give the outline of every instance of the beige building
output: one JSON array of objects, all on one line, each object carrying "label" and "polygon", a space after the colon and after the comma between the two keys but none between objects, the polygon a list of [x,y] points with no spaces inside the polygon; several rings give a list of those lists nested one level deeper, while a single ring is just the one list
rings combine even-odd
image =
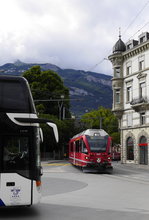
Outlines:
[{"label": "beige building", "polygon": [[144,164],[149,165],[149,151],[148,147],[149,139],[149,33],[145,32],[140,35],[137,40],[131,40],[125,44],[121,39],[121,35],[113,48],[113,53],[109,57],[109,59],[112,63],[113,67],[113,77],[112,81],[113,95],[113,111],[119,119],[119,124],[121,135],[121,157],[122,163],[127,163]]}]

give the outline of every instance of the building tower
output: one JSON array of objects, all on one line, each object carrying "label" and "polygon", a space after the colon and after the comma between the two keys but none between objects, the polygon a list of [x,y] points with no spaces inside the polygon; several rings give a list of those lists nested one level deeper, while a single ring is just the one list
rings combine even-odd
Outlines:
[{"label": "building tower", "polygon": [[119,118],[117,119],[121,119],[123,112],[123,76],[123,57],[122,53],[126,50],[126,47],[124,43],[121,39],[121,35],[119,35],[119,39],[116,43],[113,48],[113,53],[109,58],[112,63],[114,72],[113,75],[112,83],[113,93],[113,103],[112,110],[116,115]]},{"label": "building tower", "polygon": [[119,125],[121,137],[121,161],[125,163],[144,164],[149,165],[149,152],[148,148],[149,138],[149,33],[145,32],[140,35],[137,40],[129,40],[126,44],[121,40],[121,36],[119,36],[119,39],[116,43],[113,48],[113,53],[109,56],[109,60],[112,62],[113,68],[113,77],[112,81],[113,97],[113,103],[112,110],[115,114],[119,120]]}]

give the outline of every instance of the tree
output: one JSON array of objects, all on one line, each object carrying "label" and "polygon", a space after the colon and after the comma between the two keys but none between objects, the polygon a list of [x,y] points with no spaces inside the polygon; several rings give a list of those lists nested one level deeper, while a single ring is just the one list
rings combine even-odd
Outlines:
[{"label": "tree", "polygon": [[[66,110],[67,117],[70,116],[69,109],[69,88],[65,87],[61,78],[57,73],[51,70],[43,71],[42,72],[40,66],[33,66],[22,75],[28,80],[28,81],[30,85],[33,96],[34,99],[36,104],[36,108],[39,112],[40,113],[49,114],[58,116],[59,114],[59,110],[58,101],[61,102],[61,96],[62,94],[67,101],[64,102],[64,105],[67,111]],[[45,102],[41,101],[36,101],[37,100],[50,100]],[[52,101],[52,99],[54,100],[56,101]]]},{"label": "tree", "polygon": [[[36,109],[39,114],[39,117],[44,118],[50,119],[51,120],[57,125],[59,133],[59,143],[56,143],[55,140],[52,129],[48,126],[45,124],[41,124],[42,132],[43,130],[44,141],[41,145],[41,151],[44,155],[45,152],[62,152],[67,151],[67,145],[69,140],[72,135],[74,126],[74,122],[70,120],[59,120],[59,105],[57,104],[62,104],[61,95],[64,95],[64,99],[63,104],[67,111],[66,112],[66,117],[70,119],[69,104],[69,92],[68,88],[64,86],[63,82],[59,75],[53,71],[50,70],[46,71],[42,71],[40,67],[41,66],[33,66],[33,67],[26,71],[23,75],[28,81],[32,92],[33,98],[36,102],[35,101],[36,107]],[[37,101],[35,100],[50,100],[52,99],[56,100],[54,101],[56,102],[51,101],[47,102]]]},{"label": "tree", "polygon": [[120,141],[120,135],[118,129],[118,121],[116,117],[112,112],[110,109],[107,109],[101,106],[98,110],[95,110],[90,112],[83,115],[82,120],[85,124],[87,129],[88,128],[95,128],[99,129],[100,128],[104,129],[110,136],[112,136],[114,142],[118,144]]},{"label": "tree", "polygon": [[41,114],[40,117],[49,119],[51,120],[57,125],[59,134],[59,143],[55,143],[55,140],[52,129],[48,126],[44,124],[41,125],[41,126],[43,133],[44,137],[44,141],[41,146],[41,149],[42,153],[49,152],[53,152],[53,151],[57,152],[61,152],[61,154],[65,152],[66,153],[68,153],[68,143],[71,137],[75,134],[76,134],[75,127],[75,121],[73,120],[59,120],[54,116],[53,115]]}]

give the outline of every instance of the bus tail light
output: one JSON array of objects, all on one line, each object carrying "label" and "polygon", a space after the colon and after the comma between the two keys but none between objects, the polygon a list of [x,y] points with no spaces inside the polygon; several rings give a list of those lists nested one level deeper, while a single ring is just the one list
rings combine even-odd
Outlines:
[{"label": "bus tail light", "polygon": [[41,185],[41,181],[36,181],[36,187],[40,187]]}]

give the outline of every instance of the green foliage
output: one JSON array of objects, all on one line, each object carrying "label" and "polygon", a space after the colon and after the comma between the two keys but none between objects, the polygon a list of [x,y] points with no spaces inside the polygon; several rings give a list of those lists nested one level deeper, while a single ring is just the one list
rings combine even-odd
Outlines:
[{"label": "green foliage", "polygon": [[[64,98],[68,100],[68,101],[63,102],[65,107],[68,111],[66,111],[66,118],[70,114],[68,108],[69,110],[69,92],[68,88],[64,86],[63,82],[60,76],[52,70],[42,71],[41,70],[40,66],[33,66],[22,75],[29,81],[27,82],[29,82],[33,97],[36,102],[36,107],[40,114],[41,113],[49,114],[58,116],[59,112],[58,101],[52,101],[52,99],[56,100],[61,99],[61,95],[64,95]],[[50,100],[45,102],[41,101],[41,100]],[[36,101],[36,100],[40,100],[40,101]]]},{"label": "green foliage", "polygon": [[45,112],[45,108],[43,104],[38,104],[40,105],[36,105],[36,109],[38,113],[43,114]]},{"label": "green foliage", "polygon": [[[49,152],[63,150],[67,148],[68,141],[72,134],[73,130],[72,128],[74,127],[73,121],[61,120],[58,119],[59,115],[60,106],[62,103],[61,95],[63,95],[65,100],[63,100],[63,106],[66,109],[65,116],[66,117],[70,118],[69,105],[69,92],[68,88],[64,86],[63,82],[59,75],[53,71],[49,70],[43,71],[42,72],[40,66],[33,66],[22,75],[28,80],[32,93],[34,101],[35,99],[36,109],[38,113],[40,113],[39,117],[44,118],[51,120],[57,125],[59,134],[59,143],[56,143],[52,128],[45,124],[42,124],[41,126],[43,133],[44,141],[41,145],[41,152]],[[42,101],[41,100],[49,100],[48,102]],[[55,100],[56,101],[51,101],[51,100]],[[36,101],[36,100],[40,100],[40,101]]]},{"label": "green foliage", "polygon": [[111,134],[112,139],[114,144],[116,144],[120,143],[120,132],[115,132]]},{"label": "green foliage", "polygon": [[85,124],[86,128],[94,128],[98,129],[101,128],[105,130],[109,135],[113,136],[113,141],[117,143],[121,142],[120,141],[118,129],[118,121],[116,117],[112,112],[110,109],[107,109],[103,107],[99,107],[99,109],[98,110],[94,110],[90,112],[83,115],[82,120]]},{"label": "green foliage", "polygon": [[52,128],[44,124],[41,125],[42,130],[44,135],[44,141],[42,145],[41,146],[41,151],[44,152],[49,152],[54,151],[52,150],[58,151],[63,149],[66,153],[68,150],[68,143],[70,139],[75,133],[75,124],[74,126],[75,121],[73,120],[59,120],[53,115],[40,114],[39,118],[45,118],[51,120],[57,125],[59,134],[59,143],[56,144],[55,142],[55,138],[54,137]]}]

